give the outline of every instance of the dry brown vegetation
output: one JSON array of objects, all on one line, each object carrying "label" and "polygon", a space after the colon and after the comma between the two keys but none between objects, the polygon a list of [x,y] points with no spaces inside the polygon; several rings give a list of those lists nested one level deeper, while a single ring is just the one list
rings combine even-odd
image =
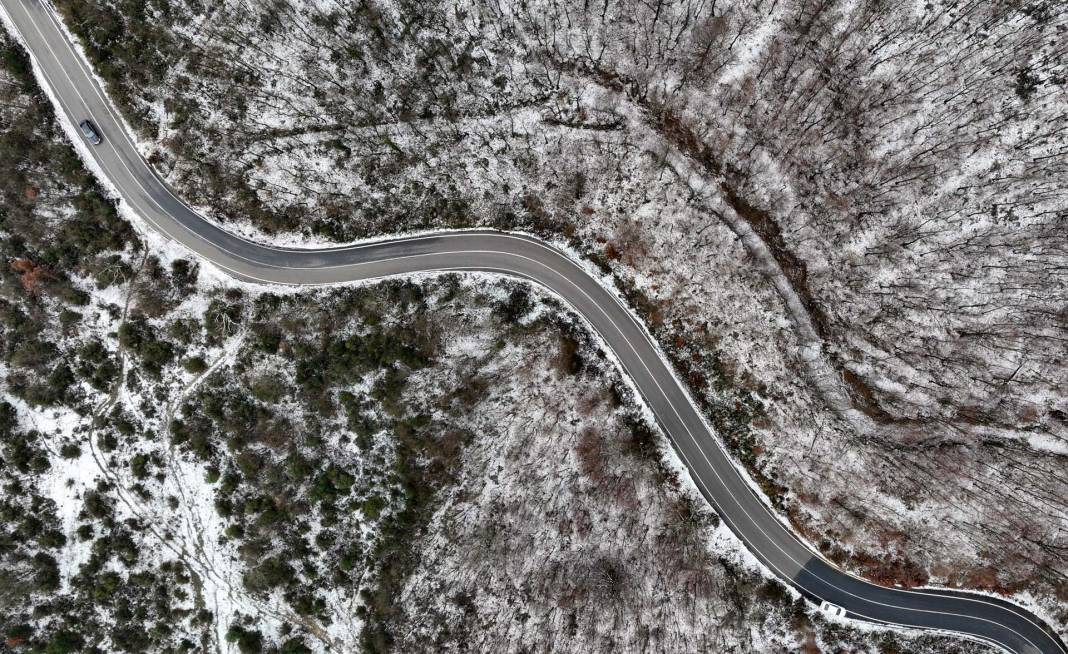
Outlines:
[{"label": "dry brown vegetation", "polygon": [[[1063,390],[1068,337],[1065,219],[1065,6],[1051,1],[898,3],[814,0],[713,2],[464,4],[462,9],[402,1],[352,6],[294,2],[213,5],[209,21],[200,3],[60,2],[143,134],[157,141],[153,159],[172,180],[226,221],[248,220],[268,232],[293,231],[338,239],[414,228],[479,224],[562,235],[615,276],[690,382],[726,443],[813,542],[851,538],[847,564],[882,578],[1030,590],[1063,626],[1065,618],[1068,407]],[[812,380],[798,360],[806,339],[784,328],[791,315],[765,282],[784,275],[813,325],[833,379]],[[814,386],[834,384],[874,425],[860,432],[834,416]],[[739,245],[733,215],[753,229],[771,253],[766,259]],[[837,501],[804,501],[826,485]],[[883,541],[886,531],[908,532],[909,539]],[[683,160],[695,173],[678,170],[667,161]]]}]

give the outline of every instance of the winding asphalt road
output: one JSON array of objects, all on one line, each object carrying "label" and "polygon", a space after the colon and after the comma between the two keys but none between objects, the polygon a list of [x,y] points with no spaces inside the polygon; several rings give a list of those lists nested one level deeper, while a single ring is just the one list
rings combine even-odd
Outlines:
[{"label": "winding asphalt road", "polygon": [[536,238],[488,231],[468,231],[397,239],[346,247],[313,250],[268,247],[229,234],[193,211],[173,194],[141,157],[113,107],[64,33],[54,12],[39,0],[0,0],[9,30],[14,29],[58,105],[58,115],[72,126],[89,116],[104,137],[103,145],[80,144],[131,209],[162,233],[242,280],[299,285],[320,285],[431,271],[481,271],[523,278],[547,288],[565,300],[603,339],[647,402],[704,496],[754,555],[777,576],[813,601],[825,600],[846,608],[849,618],[916,628],[957,632],[1019,654],[1068,654],[1063,644],[1036,616],[1010,603],[973,594],[948,591],[895,589],[874,585],[835,568],[800,541],[768,507],[731,460],[641,324],[618,299],[568,256]]}]

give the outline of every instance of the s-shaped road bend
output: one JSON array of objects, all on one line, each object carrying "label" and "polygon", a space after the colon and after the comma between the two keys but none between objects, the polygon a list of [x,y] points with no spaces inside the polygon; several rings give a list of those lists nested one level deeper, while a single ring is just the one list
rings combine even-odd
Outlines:
[{"label": "s-shaped road bend", "polygon": [[656,417],[699,489],[725,522],[767,568],[812,601],[825,600],[845,608],[849,618],[897,626],[952,632],[992,644],[1015,654],[1068,654],[1055,633],[1033,614],[1009,602],[974,594],[936,590],[906,590],[875,585],[835,568],[794,535],[739,472],[646,331],[630,310],[570,257],[538,239],[520,235],[478,230],[411,237],[330,249],[300,249],[269,247],[235,236],[202,217],[174,195],[139,154],[119,115],[62,29],[54,11],[41,0],[0,0],[7,24],[30,53],[35,69],[51,94],[59,118],[72,126],[88,116],[105,138],[100,146],[81,145],[130,209],[161,233],[242,280],[295,285],[322,285],[433,271],[481,271],[525,279],[551,290],[579,313],[607,344]]}]

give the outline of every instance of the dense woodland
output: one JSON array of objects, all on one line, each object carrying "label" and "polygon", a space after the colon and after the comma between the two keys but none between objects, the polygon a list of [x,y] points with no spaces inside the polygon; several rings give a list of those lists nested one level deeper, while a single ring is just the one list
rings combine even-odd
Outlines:
[{"label": "dense woodland", "polygon": [[[561,638],[592,651],[644,646],[684,647],[695,638],[744,650],[871,646],[885,653],[959,646],[936,639],[873,638],[823,621],[778,585],[748,567],[723,532],[714,558],[706,545],[719,520],[684,490],[662,460],[663,438],[642,421],[616,373],[560,307],[519,284],[471,284],[452,276],[433,283],[391,282],[358,289],[283,296],[204,284],[198,265],[168,252],[150,253],[66,147],[20,52],[4,40],[2,137],[19,159],[2,204],[5,260],[3,343],[6,399],[0,406],[0,470],[4,526],[0,534],[0,652],[267,652],[440,650],[497,637],[493,625],[516,619],[526,626],[515,645],[537,647]],[[605,632],[602,612],[571,611],[565,621],[530,621],[526,610],[513,611],[515,587],[507,576],[470,588],[471,575],[452,575],[489,532],[500,557],[529,556],[511,544],[543,542],[512,533],[518,515],[540,512],[557,503],[544,529],[577,529],[542,585],[528,587],[528,606],[557,604],[564,597],[595,599],[614,616],[629,611],[635,629]],[[442,531],[441,513],[471,512],[475,537]],[[485,467],[487,449],[504,448],[508,468],[539,479],[511,479]],[[488,483],[498,484],[495,500],[464,507]],[[655,611],[637,586],[654,578]],[[546,476],[537,464],[551,455],[558,461]],[[607,543],[611,546],[588,563],[588,549]],[[650,528],[658,531],[655,548],[642,543]],[[458,546],[424,550],[431,542],[453,542]],[[560,487],[574,488],[580,497],[560,496]],[[699,587],[699,604],[686,596]]]},{"label": "dense woodland", "polygon": [[[796,526],[829,557],[882,583],[943,584],[1034,596],[1062,630],[1066,624],[1068,403],[1062,391],[1068,340],[1064,179],[1065,8],[1055,2],[835,2],[826,0],[621,3],[345,3],[56,1],[167,180],[221,222],[261,238],[338,240],[426,227],[483,225],[524,229],[567,242],[613,276],[686,378],[724,441]],[[4,391],[21,407],[71,409],[92,425],[87,437],[129,473],[88,493],[77,538],[92,549],[82,584],[57,586],[57,555],[75,539],[22,518],[54,511],[36,479],[89,449],[75,438],[60,442],[23,424],[5,403],[3,475],[11,494],[3,573],[31,583],[10,598],[9,639],[59,652],[81,648],[96,593],[143,628],[109,636],[113,647],[183,647],[163,626],[184,619],[193,650],[212,641],[211,616],[167,606],[160,596],[196,596],[197,574],[178,557],[130,561],[144,524],[94,530],[120,496],[159,502],[167,458],[133,447],[148,432],[203,469],[224,537],[239,553],[242,594],[281,597],[286,633],[251,616],[225,628],[234,648],[298,652],[324,641],[316,625],[336,614],[336,587],[357,595],[366,646],[385,650],[410,629],[410,606],[430,608],[441,624],[427,632],[443,644],[497,615],[461,582],[415,565],[413,535],[438,532],[443,488],[469,488],[485,471],[459,453],[485,451],[470,417],[491,395],[479,385],[456,389],[421,288],[403,284],[340,297],[336,316],[317,313],[302,300],[218,290],[200,311],[173,313],[197,287],[198,265],[148,252],[64,144],[20,51],[5,39],[1,155],[17,163],[2,183]],[[418,546],[445,571],[481,546],[523,536],[498,525],[483,533],[443,531],[468,546],[443,554],[430,542]],[[220,363],[213,358],[238,340],[237,350],[162,422],[152,402],[124,411],[127,395],[167,397]],[[576,432],[572,460],[593,487],[608,482],[589,457],[616,447]],[[452,412],[406,390],[410,374],[438,375]],[[510,512],[520,516],[546,480],[518,477]],[[531,308],[516,294],[494,311],[503,331]],[[612,561],[577,577],[631,588]],[[502,516],[460,494],[448,500],[483,520]],[[798,353],[813,341],[828,375],[820,378]],[[574,571],[565,566],[544,579],[546,592],[572,592],[554,584]],[[720,592],[731,592],[729,566],[709,572]],[[366,539],[337,538],[359,522],[377,531]],[[582,336],[564,331],[561,352],[575,354]],[[450,606],[435,602],[436,589],[455,587]],[[781,278],[799,303],[782,309]],[[515,604],[505,579],[494,597]],[[594,503],[603,493],[576,494],[574,503]],[[620,616],[643,608],[607,603]]]},{"label": "dense woodland", "polygon": [[[819,0],[717,2],[472,4],[432,8],[403,2],[357,4],[133,3],[59,3],[168,178],[234,228],[339,240],[414,228],[479,224],[524,229],[566,240],[615,275],[710,408],[738,406],[758,427],[723,436],[804,532],[836,558],[873,577],[917,584],[931,580],[1006,592],[1028,589],[1064,602],[1065,475],[1068,406],[1061,389],[1066,358],[1064,199],[1065,9],[1058,2],[838,2]],[[703,328],[736,318],[733,345],[751,349],[781,310],[722,307],[723,269],[740,261],[767,281],[786,280],[789,317],[807,363],[765,352],[772,365],[744,360]],[[846,470],[796,454],[811,439],[781,434],[831,407],[812,445],[857,451],[864,462]],[[769,382],[790,377],[780,366],[805,376],[824,407],[798,400]],[[728,293],[768,297],[757,280],[730,269],[743,286]],[[675,267],[682,273],[650,285],[651,273]],[[831,490],[816,490],[811,479],[837,476]]]},{"label": "dense woodland", "polygon": [[[83,280],[96,278],[99,289],[118,282],[126,269],[119,261],[141,247],[129,224],[120,219],[53,122],[51,106],[36,86],[25,54],[5,36],[0,42],[2,65],[0,72],[0,149],[6,162],[0,213],[0,247],[3,251],[0,343],[4,374],[4,400],[0,402],[0,589],[0,621],[7,650],[59,653],[91,650],[95,631],[102,627],[101,609],[123,620],[112,632],[112,642],[128,651],[140,651],[174,629],[174,603],[190,580],[183,566],[171,559],[143,556],[136,535],[146,527],[134,519],[117,519],[108,482],[103,479],[87,491],[74,524],[64,524],[48,486],[62,463],[81,457],[86,443],[77,438],[58,437],[44,426],[25,422],[12,402],[42,409],[61,408],[91,418],[91,401],[116,383],[121,366],[115,354],[94,337],[79,337],[92,302]],[[83,563],[72,571],[66,559],[75,546],[84,552]]]}]

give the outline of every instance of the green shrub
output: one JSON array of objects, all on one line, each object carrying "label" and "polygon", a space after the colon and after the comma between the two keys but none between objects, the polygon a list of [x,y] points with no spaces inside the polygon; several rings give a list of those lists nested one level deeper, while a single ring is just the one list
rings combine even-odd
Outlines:
[{"label": "green shrub", "polygon": [[65,328],[71,327],[82,319],[82,313],[64,308],[60,311],[59,318],[60,324]]},{"label": "green shrub", "polygon": [[236,643],[241,654],[260,654],[263,650],[263,636],[259,631],[246,629],[237,624],[231,626],[227,632],[225,637],[228,642]]},{"label": "green shrub", "polygon": [[142,479],[147,478],[148,474],[147,465],[148,467],[148,457],[142,453],[138,453],[131,458],[129,464],[132,473],[135,478]]},{"label": "green shrub", "polygon": [[312,650],[307,646],[301,638],[296,637],[288,639],[284,642],[282,644],[279,650],[279,654],[311,654]]},{"label": "green shrub", "polygon": [[84,644],[84,640],[80,635],[68,630],[61,630],[52,636],[44,650],[45,654],[73,654],[82,650]]},{"label": "green shrub", "polygon": [[253,397],[262,402],[272,404],[277,403],[286,393],[285,385],[282,379],[276,376],[263,376],[254,381],[250,389]]},{"label": "green shrub", "polygon": [[196,375],[202,374],[207,370],[209,366],[202,356],[194,356],[188,358],[183,361],[183,366],[187,372]]}]

